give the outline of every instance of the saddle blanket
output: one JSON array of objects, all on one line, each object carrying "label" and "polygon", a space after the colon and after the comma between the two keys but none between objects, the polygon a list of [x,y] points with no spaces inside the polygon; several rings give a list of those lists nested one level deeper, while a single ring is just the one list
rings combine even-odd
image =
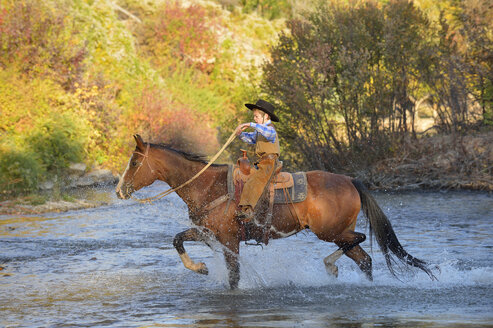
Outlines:
[{"label": "saddle blanket", "polygon": [[[284,204],[301,202],[305,200],[307,196],[307,180],[305,172],[287,173],[289,172],[281,172],[274,180],[274,187],[275,189],[274,204]],[[228,171],[228,193],[233,200],[234,195],[241,194],[235,191],[235,177],[239,174],[238,169],[231,165]],[[243,176],[244,180],[247,177]]]},{"label": "saddle blanket", "polygon": [[294,173],[290,173],[293,179],[293,186],[286,188],[275,189],[274,204],[284,204],[301,202],[305,200],[307,196],[307,180],[305,172],[298,172]]}]

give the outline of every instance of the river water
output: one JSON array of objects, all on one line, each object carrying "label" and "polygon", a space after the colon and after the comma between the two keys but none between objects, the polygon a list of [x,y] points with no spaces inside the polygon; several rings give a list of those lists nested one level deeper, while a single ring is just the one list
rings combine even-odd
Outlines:
[{"label": "river water", "polygon": [[[184,203],[174,194],[149,206],[116,199],[113,190],[95,190],[89,197],[105,198],[110,204],[94,209],[30,216],[0,216],[0,322],[1,327],[316,327],[493,327],[493,196],[486,193],[468,192],[445,192],[375,193],[377,200],[390,219],[399,239],[409,253],[441,268],[434,271],[439,281],[432,281],[422,272],[404,273],[398,281],[389,273],[378,247],[373,247],[374,282],[368,282],[353,262],[344,256],[339,261],[339,278],[333,278],[326,274],[322,259],[336,249],[335,245],[322,242],[308,231],[285,239],[272,241],[266,248],[241,245],[241,278],[238,290],[230,291],[227,287],[227,272],[220,249],[213,250],[199,243],[184,243],[192,259],[205,262],[209,269],[209,276],[198,275],[184,268],[172,244],[174,235],[190,226]],[[143,197],[164,190],[167,185],[157,183],[137,194]],[[366,233],[365,220],[360,217],[357,230]],[[369,252],[370,246],[367,240],[362,246]]]}]

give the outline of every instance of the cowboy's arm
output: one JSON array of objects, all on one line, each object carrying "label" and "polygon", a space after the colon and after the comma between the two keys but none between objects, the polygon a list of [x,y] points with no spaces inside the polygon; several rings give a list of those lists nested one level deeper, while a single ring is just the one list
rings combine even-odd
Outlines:
[{"label": "cowboy's arm", "polygon": [[255,144],[256,142],[256,132],[242,132],[239,136],[239,137],[243,142],[251,144]]},{"label": "cowboy's arm", "polygon": [[270,142],[275,142],[277,134],[275,129],[271,126],[265,124],[251,123],[250,122],[250,127],[254,128],[257,131],[261,134]]},{"label": "cowboy's arm", "polygon": [[243,123],[238,126],[235,131],[236,134],[243,142],[251,144],[255,144],[256,142],[256,132],[241,132],[250,127],[250,123]]}]

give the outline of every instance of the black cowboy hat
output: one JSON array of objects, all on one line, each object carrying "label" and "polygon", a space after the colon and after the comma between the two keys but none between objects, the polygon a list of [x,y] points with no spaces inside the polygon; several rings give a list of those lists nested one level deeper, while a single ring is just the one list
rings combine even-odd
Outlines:
[{"label": "black cowboy hat", "polygon": [[274,114],[275,109],[274,106],[270,103],[261,99],[260,99],[255,103],[257,104],[245,104],[245,106],[251,110],[258,109],[266,113],[270,116],[271,120],[275,122],[279,122],[279,118]]}]

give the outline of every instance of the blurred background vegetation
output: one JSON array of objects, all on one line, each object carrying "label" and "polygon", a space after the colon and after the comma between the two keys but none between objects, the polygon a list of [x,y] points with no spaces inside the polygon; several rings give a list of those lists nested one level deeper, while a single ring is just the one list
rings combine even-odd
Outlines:
[{"label": "blurred background vegetation", "polygon": [[[261,97],[277,105],[281,120],[278,126],[285,165],[288,169],[321,169],[362,175],[389,158],[418,156],[422,149],[434,153],[433,148],[415,148],[423,139],[438,135],[453,135],[452,142],[467,135],[490,132],[493,122],[493,9],[489,0],[415,0],[345,1],[255,0],[180,1],[163,0],[0,0],[0,187],[3,197],[36,190],[43,181],[63,177],[70,163],[83,162],[90,167],[103,167],[122,173],[134,145],[132,135],[139,132],[145,140],[167,143],[186,151],[214,154],[238,123],[252,120],[243,104]],[[480,161],[467,172],[492,176],[491,158]],[[236,143],[222,160],[236,159],[241,143]]]}]

